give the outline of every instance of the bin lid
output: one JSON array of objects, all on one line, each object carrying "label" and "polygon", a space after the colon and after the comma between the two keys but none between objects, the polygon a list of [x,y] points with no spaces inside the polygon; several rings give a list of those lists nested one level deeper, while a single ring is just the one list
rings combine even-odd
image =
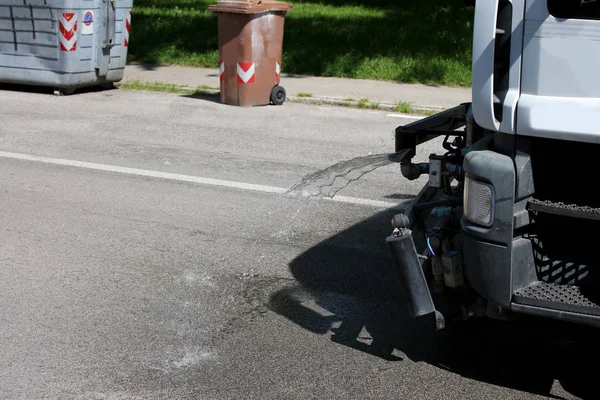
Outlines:
[{"label": "bin lid", "polygon": [[253,14],[273,11],[286,12],[292,8],[292,3],[287,3],[274,0],[220,0],[215,4],[208,7],[209,10],[216,12],[227,12],[232,13]]}]

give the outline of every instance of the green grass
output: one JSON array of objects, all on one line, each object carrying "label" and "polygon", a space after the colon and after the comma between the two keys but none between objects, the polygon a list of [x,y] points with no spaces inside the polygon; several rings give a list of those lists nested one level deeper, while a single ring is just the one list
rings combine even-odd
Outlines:
[{"label": "green grass", "polygon": [[309,93],[305,93],[301,92],[302,93],[298,93],[297,96],[298,97],[308,98],[312,98],[313,96],[313,95]]},{"label": "green grass", "polygon": [[370,102],[368,98],[361,98],[355,105],[355,107],[359,108],[374,109],[380,109],[380,104]]},{"label": "green grass", "polygon": [[[287,73],[357,78],[465,86],[470,85],[472,27],[473,9],[462,5],[462,1],[430,0],[293,0],[294,5],[285,20],[283,71]],[[217,17],[206,8],[217,0],[136,0],[134,4],[129,52],[129,60],[136,63],[169,64],[217,68],[219,59],[217,39]]]},{"label": "green grass", "polygon": [[413,108],[411,104],[407,102],[398,102],[395,106],[395,110],[401,113],[409,114],[413,113]]},{"label": "green grass", "polygon": [[214,88],[204,85],[197,88],[188,88],[166,83],[156,82],[130,81],[117,83],[118,88],[129,90],[141,90],[170,93],[183,94],[194,96],[219,96],[218,91],[216,94]]},{"label": "green grass", "polygon": [[366,98],[361,98],[356,105],[359,108],[368,108],[369,104],[369,100]]}]

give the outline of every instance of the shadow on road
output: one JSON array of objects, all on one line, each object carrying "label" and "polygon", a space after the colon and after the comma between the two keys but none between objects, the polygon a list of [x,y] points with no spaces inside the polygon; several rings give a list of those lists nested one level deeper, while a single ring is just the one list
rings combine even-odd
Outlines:
[{"label": "shadow on road", "polygon": [[385,245],[385,238],[391,230],[390,221],[394,211],[385,211],[365,220],[309,249],[291,262],[289,267],[298,285],[283,288],[270,298],[270,309],[311,332],[322,335],[331,334],[331,340],[387,360],[401,361],[405,356],[414,361],[423,361],[468,378],[540,395],[549,396],[554,380],[558,380],[563,388],[575,396],[582,398],[596,398],[595,387],[594,366],[600,355],[600,346],[596,345],[597,330],[553,321],[525,318],[513,323],[483,319],[464,322],[436,334],[430,321],[413,320],[408,316],[394,270]]},{"label": "shadow on road", "polygon": [[[28,93],[44,94],[53,95],[55,92],[54,88],[45,86],[35,85],[12,84],[6,83],[0,83],[0,90],[17,92]],[[109,92],[118,89],[111,83],[109,84],[102,84],[94,86],[84,87],[76,89],[73,93],[67,94],[71,96],[75,96],[87,93],[105,92]]]},{"label": "shadow on road", "polygon": [[181,97],[194,99],[199,100],[201,100],[214,103],[221,103],[219,94],[205,93],[195,93],[191,94],[183,95]]}]

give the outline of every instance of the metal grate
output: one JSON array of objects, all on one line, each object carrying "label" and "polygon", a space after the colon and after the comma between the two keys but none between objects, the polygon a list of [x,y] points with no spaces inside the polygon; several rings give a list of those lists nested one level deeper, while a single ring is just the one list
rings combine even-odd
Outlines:
[{"label": "metal grate", "polygon": [[600,296],[597,290],[593,291],[578,286],[568,285],[562,285],[554,283],[536,282],[535,283],[514,293],[514,302],[520,304],[536,306],[553,309],[587,314],[600,315]]}]

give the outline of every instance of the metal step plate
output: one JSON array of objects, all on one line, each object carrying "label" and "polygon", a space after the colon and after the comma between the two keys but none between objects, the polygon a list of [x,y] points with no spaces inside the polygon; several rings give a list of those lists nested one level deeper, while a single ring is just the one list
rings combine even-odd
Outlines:
[{"label": "metal step plate", "polygon": [[528,210],[574,218],[593,220],[600,220],[600,208],[594,208],[586,206],[581,206],[570,204],[566,204],[559,202],[544,201],[542,200],[534,199],[528,202],[527,207]]},{"label": "metal step plate", "polygon": [[583,288],[579,286],[569,285],[562,285],[554,283],[536,282],[531,285],[514,293],[513,298],[514,303],[577,313],[600,316],[600,290],[593,288]]}]

